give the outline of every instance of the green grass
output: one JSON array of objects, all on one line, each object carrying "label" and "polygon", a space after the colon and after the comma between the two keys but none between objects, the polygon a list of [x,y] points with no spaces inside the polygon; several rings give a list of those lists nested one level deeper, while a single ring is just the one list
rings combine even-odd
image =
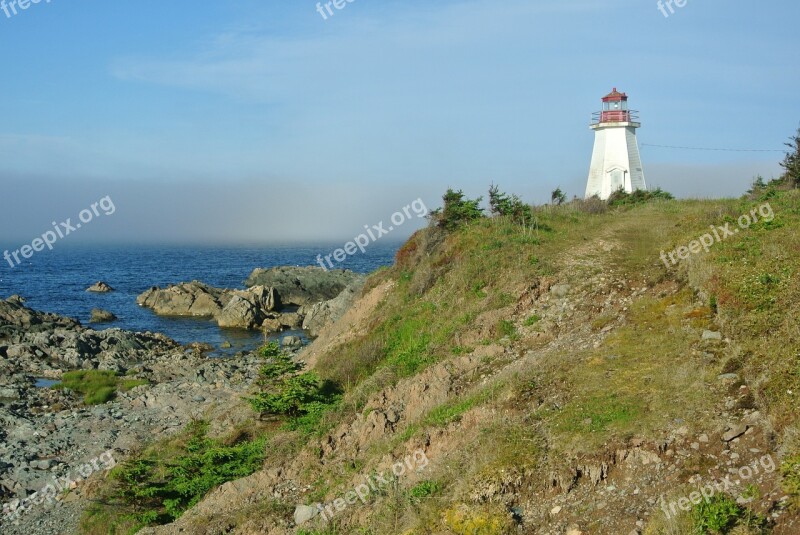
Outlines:
[{"label": "green grass", "polygon": [[622,429],[641,417],[643,410],[642,404],[634,398],[617,395],[616,392],[598,395],[593,395],[578,402],[572,403],[567,408],[560,416],[559,431],[563,432],[580,434],[587,433],[609,433],[615,429]]},{"label": "green grass", "polygon": [[782,462],[781,466],[782,486],[785,492],[791,496],[796,506],[800,506],[800,455],[794,455],[787,458]]},{"label": "green grass", "polygon": [[147,380],[123,379],[115,372],[104,370],[82,370],[65,372],[60,383],[53,385],[53,389],[69,389],[84,395],[83,402],[87,405],[103,404],[114,399],[118,390],[126,392],[138,386],[150,384]]},{"label": "green grass", "polygon": [[512,340],[516,340],[519,338],[517,330],[515,326],[512,321],[506,320],[500,320],[497,326],[497,331],[500,337],[507,337]]},{"label": "green grass", "polygon": [[[491,528],[496,510],[470,515],[458,508],[459,499],[485,486],[503,487],[502,475],[513,471],[529,488],[558,470],[573,469],[575,457],[605,454],[634,437],[655,438],[673,431],[679,418],[695,433],[713,423],[716,377],[735,356],[736,373],[751,380],[754,398],[776,424],[776,436],[797,422],[796,400],[786,393],[800,391],[800,362],[796,324],[800,303],[797,269],[800,263],[800,192],[775,191],[769,198],[777,216],[774,222],[755,225],[672,269],[661,264],[658,253],[689,243],[715,226],[751,211],[754,200],[634,202],[590,213],[585,202],[535,208],[536,228],[522,228],[505,218],[475,220],[451,234],[429,228],[414,235],[398,252],[396,266],[375,274],[366,285],[374,289],[386,283],[382,300],[346,342],[332,345],[320,355],[315,368],[321,381],[331,381],[344,391],[336,403],[304,404],[305,410],[279,417],[275,426],[283,447],[270,450],[283,461],[301,454],[319,460],[319,439],[325,432],[354,418],[377,393],[438,364],[453,382],[451,398],[414,421],[401,420],[400,430],[360,444],[356,452],[338,449],[324,463],[310,462],[297,484],[311,488],[303,498],[324,500],[350,485],[354,475],[430,435],[434,442],[445,437],[455,445],[432,464],[426,481],[381,498],[354,521],[377,533],[398,533],[418,520],[419,533],[441,530],[445,511],[452,529]],[[759,518],[724,501],[696,510],[696,523],[706,531],[725,527],[733,517],[738,525],[758,525]],[[546,283],[570,283],[575,308],[556,321],[554,311],[535,301],[546,296]],[[515,377],[490,359],[471,357],[505,335],[511,339],[503,359],[529,359]],[[731,356],[700,341],[705,328],[723,331],[742,350]],[[800,461],[794,460],[783,469],[786,492],[800,496]],[[543,309],[555,322],[551,332],[531,334],[532,327],[542,322]],[[480,361],[473,373],[460,375],[461,363]],[[342,534],[355,532],[350,518],[343,518]],[[457,425],[469,411],[469,425]],[[613,331],[598,334],[613,323]]]},{"label": "green grass", "polygon": [[409,489],[408,494],[412,501],[417,502],[423,499],[433,497],[438,495],[443,491],[443,486],[440,482],[428,480],[424,480]]},{"label": "green grass", "polygon": [[536,324],[541,321],[542,318],[538,315],[534,314],[530,316],[524,321],[524,325],[528,327],[532,326]]},{"label": "green grass", "polygon": [[491,387],[483,389],[464,398],[459,400],[453,400],[438,407],[429,412],[422,420],[421,425],[426,426],[443,427],[451,423],[460,419],[462,415],[473,408],[489,401],[498,391],[502,387],[499,385],[492,385]]}]

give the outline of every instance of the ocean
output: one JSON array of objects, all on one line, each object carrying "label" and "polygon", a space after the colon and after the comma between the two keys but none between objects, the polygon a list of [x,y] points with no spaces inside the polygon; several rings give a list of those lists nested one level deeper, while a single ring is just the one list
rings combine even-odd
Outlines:
[{"label": "ocean", "polygon": [[[221,355],[254,349],[263,342],[263,333],[221,329],[210,319],[180,318],[163,318],[136,304],[136,297],[148,288],[197,280],[214,286],[226,288],[244,288],[244,281],[253,269],[281,266],[299,266],[316,265],[317,254],[328,255],[342,244],[241,247],[231,246],[220,247],[114,246],[63,246],[37,253],[23,264],[13,268],[6,264],[0,265],[0,300],[16,294],[25,298],[27,307],[78,319],[83,324],[99,330],[112,327],[141,332],[147,331],[163,333],[181,343],[203,342],[218,348],[215,354]],[[382,266],[391,265],[400,243],[378,242],[371,245],[364,254],[358,253],[336,266],[368,274]],[[108,324],[88,325],[92,308],[110,310],[119,320]],[[87,288],[97,281],[107,282],[116,291],[106,294],[86,293]],[[221,349],[223,342],[231,343],[231,348]],[[280,335],[298,334],[302,332],[285,332]]]}]

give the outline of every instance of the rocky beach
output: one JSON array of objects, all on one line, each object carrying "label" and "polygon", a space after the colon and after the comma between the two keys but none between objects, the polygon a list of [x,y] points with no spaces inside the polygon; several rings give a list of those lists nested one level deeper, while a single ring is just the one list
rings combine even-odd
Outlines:
[{"label": "rocky beach", "polygon": [[[176,433],[194,420],[207,420],[220,429],[234,428],[252,414],[242,398],[250,391],[264,359],[249,351],[223,358],[208,356],[214,348],[201,342],[184,346],[159,333],[126,331],[118,328],[94,330],[71,318],[27,308],[24,297],[13,295],[0,303],[0,500],[4,503],[0,531],[10,534],[74,533],[81,514],[87,503],[83,496],[108,469],[94,470],[85,482],[79,467],[107,451],[117,463],[149,444]],[[153,288],[140,296],[139,303],[157,314],[215,319],[222,328],[258,329],[278,340],[281,329],[304,327],[309,337],[342,315],[353,300],[365,277],[348,271],[326,272],[318,268],[280,268],[254,271],[251,285],[245,290],[216,289],[200,282],[183,283],[163,289]],[[87,404],[80,392],[56,387],[69,372],[98,371],[113,379],[113,389],[105,403]],[[70,483],[53,500],[23,501],[60,478]],[[302,345],[300,337],[286,336],[280,341],[290,355]],[[112,291],[102,281],[88,291]]]}]

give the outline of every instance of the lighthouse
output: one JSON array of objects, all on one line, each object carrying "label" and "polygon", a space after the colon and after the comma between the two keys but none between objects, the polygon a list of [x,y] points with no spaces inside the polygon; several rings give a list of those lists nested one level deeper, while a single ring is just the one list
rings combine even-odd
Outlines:
[{"label": "lighthouse", "polygon": [[612,92],[602,98],[602,111],[593,113],[591,128],[595,131],[595,140],[585,198],[596,196],[606,201],[614,192],[620,189],[630,193],[636,190],[647,190],[635,131],[642,125],[638,121],[638,112],[630,110],[628,104],[628,96],[614,88]]}]

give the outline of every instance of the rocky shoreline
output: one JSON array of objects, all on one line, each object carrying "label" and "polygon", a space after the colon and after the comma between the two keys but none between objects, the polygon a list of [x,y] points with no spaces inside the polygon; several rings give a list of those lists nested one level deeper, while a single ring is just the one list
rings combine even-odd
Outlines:
[{"label": "rocky shoreline", "polygon": [[361,289],[365,280],[364,276],[345,270],[326,271],[316,267],[283,267],[268,269],[256,269],[246,281],[247,290],[236,290],[216,288],[196,281],[169,286],[165,288],[153,287],[138,296],[137,304],[152,309],[156,314],[164,316],[213,318],[221,328],[233,328],[251,330],[261,330],[271,333],[302,327],[307,330],[315,331],[331,316],[341,315],[342,304],[347,304],[346,300],[337,298],[349,289],[348,296]]},{"label": "rocky shoreline", "polygon": [[[92,481],[74,484],[54,502],[31,506],[15,519],[6,518],[27,497],[107,451],[119,461],[147,444],[179,432],[194,419],[207,419],[222,430],[232,428],[253,414],[242,398],[251,388],[264,359],[252,353],[241,352],[230,358],[209,358],[206,354],[211,348],[202,344],[184,346],[161,334],[133,332],[118,329],[94,330],[73,319],[26,308],[23,297],[14,296],[0,303],[0,499],[5,506],[0,521],[1,533],[30,535],[75,532],[81,514],[88,502],[81,497]],[[359,293],[365,277],[351,272],[326,272],[317,268],[278,268],[271,270],[256,270],[248,281],[256,282],[245,290],[217,289],[199,282],[184,283],[163,289],[154,288],[139,296],[139,303],[162,315],[213,317],[221,327],[259,329],[273,333],[303,326],[311,336],[343,314]],[[103,370],[140,385],[126,391],[118,390],[110,402],[86,406],[79,392],[45,387],[62,379],[65,373],[78,370]],[[299,339],[288,336],[283,345],[290,351],[299,349]],[[91,477],[104,477],[105,470]]]}]

